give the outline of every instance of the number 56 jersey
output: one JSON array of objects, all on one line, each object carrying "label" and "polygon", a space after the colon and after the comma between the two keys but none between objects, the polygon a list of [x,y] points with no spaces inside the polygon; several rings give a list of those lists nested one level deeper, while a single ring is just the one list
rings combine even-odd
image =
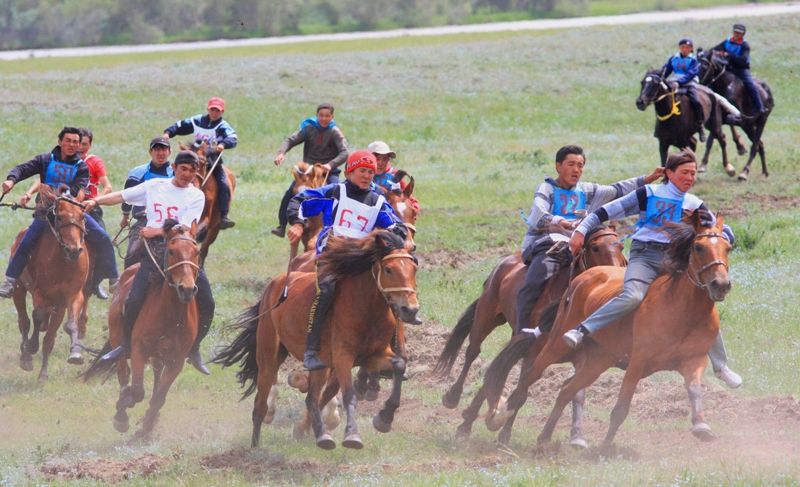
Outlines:
[{"label": "number 56 jersey", "polygon": [[182,188],[173,184],[173,179],[152,179],[136,186],[122,190],[121,195],[125,203],[146,207],[147,226],[153,228],[162,228],[166,219],[176,219],[180,224],[190,227],[193,221],[199,221],[204,207],[205,199],[203,192],[193,186]]}]

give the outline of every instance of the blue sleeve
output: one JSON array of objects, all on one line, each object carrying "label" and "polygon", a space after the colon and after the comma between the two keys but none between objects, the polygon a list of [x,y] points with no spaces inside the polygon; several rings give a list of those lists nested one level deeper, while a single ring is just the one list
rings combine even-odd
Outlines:
[{"label": "blue sleeve", "polygon": [[326,205],[332,209],[333,200],[328,197],[328,193],[338,185],[332,184],[317,188],[309,189],[299,193],[290,200],[287,211],[288,222],[293,225],[298,223],[303,224],[308,217],[318,215],[324,212]]},{"label": "blue sleeve", "polygon": [[238,137],[234,129],[226,121],[222,121],[219,125],[216,130],[217,140],[223,145],[225,149],[231,149],[237,146],[238,141]]},{"label": "blue sleeve", "polygon": [[164,132],[168,134],[171,139],[177,135],[189,135],[194,133],[192,121],[194,118],[199,124],[199,120],[201,117],[201,115],[197,115],[197,116],[190,118],[185,119],[177,122],[165,130]]},{"label": "blue sleeve", "polygon": [[393,208],[385,201],[380,212],[378,215],[377,221],[375,226],[379,228],[389,229],[398,224],[402,224],[402,221],[398,218],[394,212]]},{"label": "blue sleeve", "polygon": [[668,59],[668,61],[662,66],[662,70],[664,74],[663,77],[665,80],[673,72],[672,61],[674,57],[674,55]]}]

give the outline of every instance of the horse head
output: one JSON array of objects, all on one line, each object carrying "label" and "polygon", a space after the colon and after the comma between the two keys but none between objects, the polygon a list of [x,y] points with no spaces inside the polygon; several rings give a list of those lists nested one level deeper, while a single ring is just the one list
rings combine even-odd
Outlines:
[{"label": "horse head", "polygon": [[295,184],[293,190],[293,194],[297,194],[307,189],[311,189],[324,186],[327,178],[327,173],[320,163],[312,164],[304,162],[298,162],[292,169],[292,173],[295,180]]},{"label": "horse head", "polygon": [[410,180],[403,190],[384,191],[386,200],[409,230],[407,250],[413,253],[414,247],[414,238],[417,232],[416,221],[420,210],[418,201],[412,197],[414,186],[414,178],[404,170],[398,170],[392,179],[396,183],[400,183],[406,176]]},{"label": "horse head", "polygon": [[199,264],[199,247],[195,239],[197,231],[197,221],[192,222],[191,229],[187,229],[176,221],[170,219],[165,222],[164,229],[166,236],[167,244],[164,256],[163,270],[169,285],[175,288],[181,302],[188,303],[194,298],[197,292],[196,280],[200,269]]},{"label": "horse head", "polygon": [[699,64],[698,77],[700,84],[709,85],[718,77],[722,74],[727,64],[727,59],[719,55],[713,51],[705,51],[701,48],[698,48],[697,57]]},{"label": "horse head", "polygon": [[623,267],[627,266],[627,260],[623,254],[624,244],[620,239],[617,233],[615,224],[610,224],[606,226],[599,225],[590,230],[585,237],[581,258],[581,264],[584,269],[601,265]]},{"label": "horse head", "polygon": [[46,210],[46,218],[57,240],[70,261],[78,261],[83,251],[83,242],[86,234],[85,221],[85,208],[82,202],[85,193],[80,192],[77,198],[73,198],[68,186],[62,184],[54,193],[47,184],[40,187],[40,203]]},{"label": "horse head", "polygon": [[666,88],[663,83],[663,76],[657,71],[650,67],[641,82],[640,94],[636,100],[636,106],[640,111],[644,111],[659,96],[662,91],[666,91]]},{"label": "horse head", "polygon": [[417,314],[419,310],[419,303],[417,293],[416,274],[418,266],[413,255],[406,250],[404,243],[397,242],[401,239],[390,232],[380,231],[372,233],[376,246],[384,256],[376,262],[377,272],[373,271],[378,288],[404,323],[417,323]]}]

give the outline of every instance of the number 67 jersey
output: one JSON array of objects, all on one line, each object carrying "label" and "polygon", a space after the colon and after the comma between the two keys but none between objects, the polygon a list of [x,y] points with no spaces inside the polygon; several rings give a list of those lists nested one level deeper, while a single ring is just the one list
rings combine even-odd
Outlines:
[{"label": "number 67 jersey", "polygon": [[180,224],[190,227],[193,221],[200,221],[205,202],[204,193],[192,185],[183,189],[173,184],[173,179],[152,179],[141,184],[121,191],[121,195],[125,203],[146,207],[147,226],[153,228],[161,228],[167,219],[177,220]]}]

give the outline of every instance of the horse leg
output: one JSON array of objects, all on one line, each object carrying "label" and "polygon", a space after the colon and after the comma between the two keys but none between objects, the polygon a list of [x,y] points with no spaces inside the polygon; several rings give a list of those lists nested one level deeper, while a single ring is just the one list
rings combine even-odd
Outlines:
[{"label": "horse leg", "polygon": [[709,131],[709,135],[707,139],[706,145],[706,149],[701,164],[698,168],[698,173],[703,173],[707,172],[707,166],[715,135],[714,131]]},{"label": "horse leg", "polygon": [[570,435],[570,445],[576,448],[588,449],[588,444],[584,432],[584,425],[583,420],[584,416],[585,394],[585,389],[581,389],[575,396],[572,401],[572,425]]},{"label": "horse leg", "polygon": [[[334,449],[336,445],[334,440],[328,433],[326,426],[322,420],[320,408],[320,398],[322,390],[327,380],[328,369],[309,372],[309,390],[306,397],[306,402],[307,412],[310,418],[311,424],[315,437],[317,446],[323,449],[328,450]],[[351,400],[355,402],[354,392],[351,379],[347,383],[350,389]],[[351,420],[351,416],[348,409],[348,427]],[[348,377],[351,374],[350,369],[346,369]],[[337,377],[341,375],[337,370]],[[355,423],[354,417],[351,422]]]},{"label": "horse leg", "polygon": [[759,147],[758,151],[762,165],[762,177],[769,177],[765,155],[765,152],[763,140],[759,140]]},{"label": "horse leg", "polygon": [[661,159],[661,164],[664,168],[666,164],[667,155],[669,147],[669,143],[664,139],[659,139],[659,151]]},{"label": "horse leg", "polygon": [[25,349],[29,354],[33,355],[37,353],[39,349],[39,334],[43,324],[46,329],[47,324],[45,323],[49,318],[50,312],[49,308],[45,308],[41,302],[38,308],[36,305],[36,299],[34,295],[34,307],[32,315],[33,319],[33,330],[30,337],[26,340]]},{"label": "horse leg", "polygon": [[380,371],[375,371],[368,374],[367,392],[365,396],[366,401],[373,401],[377,400],[380,390]]},{"label": "horse leg", "polygon": [[405,360],[399,357],[393,357],[391,361],[393,373],[393,388],[390,396],[385,403],[383,408],[373,417],[373,426],[380,432],[386,433],[390,431],[396,410],[399,408],[402,388],[403,376],[405,374],[406,364]]},{"label": "horse leg", "polygon": [[462,418],[465,420],[457,427],[456,434],[456,438],[465,438],[469,437],[471,433],[472,425],[479,415],[481,407],[486,398],[486,397],[483,385],[473,398],[470,404],[462,413]]},{"label": "horse leg", "polygon": [[502,397],[502,387],[497,394],[498,397],[493,399],[489,391],[485,391],[489,405],[485,420],[487,427],[490,431],[496,431],[502,427],[512,415],[517,414],[511,410],[521,409],[527,399],[527,392],[530,385],[538,381],[544,371],[549,365],[557,363],[559,359],[569,351],[565,352],[561,355],[555,350],[560,344],[555,347],[548,348],[548,354],[542,355],[541,343],[547,343],[549,335],[544,335],[536,339],[522,361],[521,370],[517,386],[507,400]]},{"label": "horse leg", "polygon": [[706,145],[706,152],[703,159],[703,166],[705,167],[708,162],[709,155],[714,139],[718,140],[721,149],[723,170],[732,178],[735,174],[735,169],[729,162],[727,154],[727,143],[725,135],[720,126],[709,131],[709,136]]},{"label": "horse leg", "polygon": [[739,156],[745,155],[747,152],[746,148],[742,142],[740,135],[736,132],[734,124],[730,126],[732,137],[737,148],[737,152]]},{"label": "horse leg", "polygon": [[13,298],[14,304],[18,314],[18,326],[21,336],[21,341],[20,348],[21,352],[19,364],[22,370],[29,371],[33,371],[33,360],[32,356],[27,350],[26,345],[29,335],[31,322],[27,312],[26,300],[27,292],[24,287],[19,286],[14,290]]},{"label": "horse leg", "polygon": [[[251,438],[251,447],[256,449],[259,445],[262,425],[264,423],[270,408],[270,398],[273,388],[276,384],[279,367],[287,357],[288,353],[287,349],[275,341],[267,341],[267,348],[262,355],[258,365],[257,390],[252,413],[252,422],[253,428]],[[274,410],[272,415],[274,419]]]},{"label": "horse leg", "polygon": [[164,367],[162,363],[163,371],[160,375],[157,386],[155,386],[149,405],[144,417],[141,429],[136,432],[135,438],[145,438],[149,436],[158,421],[161,409],[165,403],[167,394],[172,384],[182,370],[184,362],[183,360],[176,360],[173,364]]},{"label": "horse leg", "polygon": [[48,375],[49,357],[52,352],[57,334],[58,329],[64,317],[66,310],[62,307],[61,307],[48,314],[47,321],[48,321],[47,328],[42,344],[42,367],[38,379],[40,381],[48,380]]},{"label": "horse leg", "polygon": [[324,422],[328,431],[332,431],[336,429],[340,423],[340,416],[338,410],[338,402],[337,395],[341,387],[335,374],[331,374],[321,397],[320,404],[324,404],[321,414]]},{"label": "horse leg", "polygon": [[84,340],[87,330],[87,326],[89,317],[88,312],[90,291],[89,293],[84,292],[83,297],[84,295],[83,304],[77,322],[78,336],[76,337],[80,340]]},{"label": "horse leg", "polygon": [[208,232],[206,237],[202,245],[199,256],[199,261],[201,266],[204,265],[204,262],[208,254],[210,246],[214,243],[218,235],[220,230],[218,225],[219,221],[219,217],[217,213],[215,224],[212,217],[212,224],[210,224]]},{"label": "horse leg", "polygon": [[470,331],[469,340],[469,344],[465,353],[465,360],[458,378],[448,391],[442,398],[442,402],[445,407],[449,409],[455,409],[459,404],[465,382],[472,364],[476,360],[480,353],[482,343],[495,328],[504,322],[497,323],[498,317],[493,320],[481,319],[480,310],[476,309],[475,321]]},{"label": "horse leg", "polygon": [[70,346],[70,353],[67,362],[74,365],[82,365],[84,362],[84,358],[80,352],[82,348],[79,338],[79,327],[77,323],[79,315],[82,311],[84,304],[84,299],[82,293],[79,293],[73,301],[69,305],[67,322],[64,327],[65,331],[69,334],[71,343]]},{"label": "horse leg", "polygon": [[704,413],[702,407],[702,395],[701,382],[702,376],[707,364],[706,358],[703,357],[693,363],[687,364],[682,372],[692,411],[692,434],[699,439],[706,442],[714,440],[715,436],[708,424],[705,421]]},{"label": "horse leg", "polygon": [[368,391],[370,375],[368,371],[365,367],[361,366],[358,370],[355,381],[354,386],[355,393],[358,400],[363,400],[365,397]]},{"label": "horse leg", "polygon": [[613,448],[613,441],[617,431],[628,415],[631,402],[637,386],[643,375],[642,370],[638,356],[634,355],[625,373],[617,401],[611,413],[610,418],[609,430],[601,446],[601,453],[610,453]]}]

